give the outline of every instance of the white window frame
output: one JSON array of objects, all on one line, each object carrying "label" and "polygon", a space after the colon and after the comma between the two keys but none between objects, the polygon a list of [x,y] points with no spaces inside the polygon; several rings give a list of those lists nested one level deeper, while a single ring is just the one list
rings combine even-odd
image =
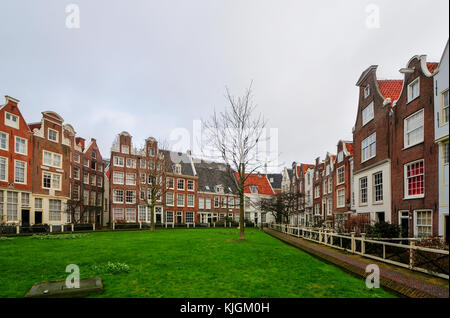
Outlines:
[{"label": "white window frame", "polygon": [[[61,154],[53,152],[47,150],[43,150],[42,153],[42,163],[43,165],[52,167],[57,168],[62,168],[63,161],[63,157]],[[49,153],[51,157],[51,162],[50,164],[46,163],[45,162],[45,153]],[[55,162],[54,157],[56,157],[57,155],[60,159],[60,163],[59,165],[55,165],[54,162]]]},{"label": "white window frame", "polygon": [[[341,188],[336,191],[336,198],[337,208],[341,208],[345,207],[345,188]],[[342,204],[340,204],[340,200],[342,197]]]},{"label": "white window frame", "polygon": [[[195,198],[194,194],[187,194],[187,207],[194,207],[195,205]],[[190,202],[191,200],[191,204]]]},{"label": "white window frame", "polygon": [[[408,84],[407,91],[407,99],[408,99],[407,103],[408,103],[414,100],[419,97],[420,97],[420,77],[418,77],[412,81]],[[418,88],[418,95],[414,97],[412,94],[413,92],[412,88],[417,82]]]},{"label": "white window frame", "polygon": [[[41,184],[43,189],[50,189],[58,191],[61,191],[62,185],[62,174],[58,173],[55,173],[47,171],[42,171],[42,175]],[[45,187],[44,184],[44,174],[49,174],[50,176],[50,187]],[[59,187],[57,188],[54,187],[54,181],[53,183],[54,177],[54,175],[58,175],[60,177],[59,180]]]},{"label": "white window frame", "polygon": [[[166,205],[169,206],[174,206],[174,193],[170,192],[166,194]],[[171,200],[168,199],[171,198]]]},{"label": "white window frame", "polygon": [[421,225],[424,227],[429,227],[431,228],[430,235],[431,237],[433,234],[433,210],[427,209],[419,209],[413,211],[414,219],[414,236],[417,237],[418,237],[419,233],[418,232],[418,218],[417,216],[418,212],[427,212],[431,213],[431,224],[429,225]]},{"label": "white window frame", "polygon": [[[373,186],[372,184],[373,190],[373,195],[372,193],[373,198],[373,202],[379,204],[377,203],[382,203],[384,199],[384,187],[383,172],[381,171],[377,171],[379,172],[375,172],[372,176]],[[377,185],[381,185],[381,200],[377,200]],[[381,174],[381,184],[376,184],[376,175],[379,175],[377,174]]]},{"label": "white window frame", "polygon": [[124,154],[129,154],[129,146],[127,145],[121,145],[121,153]]},{"label": "white window frame", "polygon": [[[5,111],[5,122],[4,120],[5,125],[9,126],[16,129],[19,129],[19,116],[16,115]],[[7,119],[8,115],[11,117],[11,118],[11,119]],[[16,118],[16,121],[12,120],[13,117],[14,118]]]},{"label": "white window frame", "polygon": [[[360,206],[363,206],[368,205],[369,199],[368,182],[368,176],[364,176],[359,179],[359,202]],[[364,179],[366,180],[365,184],[366,186],[365,188],[366,198],[365,202],[362,201],[363,195],[362,197],[362,192],[363,188],[361,187],[362,183],[361,181],[363,180]]]},{"label": "white window frame", "polygon": [[365,107],[362,111],[362,126],[364,126],[368,123],[374,119],[374,103],[373,101]]},{"label": "white window frame", "polygon": [[[185,195],[180,193],[177,193],[177,198],[176,196],[177,200],[176,200],[177,202],[177,207],[184,207],[185,205]],[[183,198],[182,203],[181,201],[180,199],[179,201],[179,196],[182,196]]]},{"label": "white window frame", "polygon": [[[448,124],[449,120],[448,118],[445,118],[445,113],[449,114],[449,104],[448,106],[449,100],[449,89],[447,89],[441,92],[441,100],[440,118],[440,125],[443,126]],[[445,94],[447,94],[447,105],[444,104],[445,100]]]},{"label": "white window frame", "polygon": [[0,150],[3,150],[8,151],[9,149],[9,134],[3,131],[0,131],[0,135],[4,135],[5,137],[5,148],[1,147],[1,143],[0,146]]},{"label": "white window frame", "polygon": [[[426,179],[425,170],[425,161],[424,159],[421,159],[414,161],[404,164],[404,199],[412,199],[421,198],[425,197],[425,183]],[[408,181],[407,170],[408,166],[412,165],[419,162],[423,162],[423,192],[422,194],[414,195],[409,195],[408,186]]]},{"label": "white window frame", "polygon": [[[373,134],[364,139],[361,143],[361,163],[365,162],[375,157],[376,157],[376,133],[373,133]],[[366,158],[364,158],[364,149],[365,149],[368,148],[368,157]],[[374,144],[375,144],[375,150],[373,154],[371,151],[371,145]],[[374,136],[375,138],[374,142],[370,143],[370,139]],[[364,144],[367,140],[367,146],[365,147],[364,148]]]},{"label": "white window frame", "polygon": [[[51,142],[59,143],[59,132],[57,130],[50,128],[48,128],[47,134],[48,140],[53,141]],[[51,139],[50,136],[50,131],[55,132],[56,134],[56,140]]]},{"label": "white window frame", "polygon": [[[423,108],[418,111],[410,115],[406,118],[404,120],[404,149],[411,147],[412,147],[421,143],[424,141],[424,119],[425,121],[424,114],[425,116]],[[411,120],[413,116],[418,116],[421,112],[422,114],[422,121],[421,125],[414,129],[407,131],[407,126],[408,120]],[[410,134],[418,129],[422,129],[422,133],[421,138],[416,141],[413,143],[408,143],[408,137]]]},{"label": "white window frame", "polygon": [[[113,189],[112,195],[113,197],[112,199],[113,203],[117,203],[122,204],[124,203],[124,190],[120,189]],[[122,197],[121,201],[116,200],[116,197],[118,197],[117,193],[119,192],[123,193],[121,195],[121,199]]]},{"label": "white window frame", "polygon": [[[27,162],[19,160],[14,160],[14,183],[21,184],[27,184]],[[23,172],[24,177],[24,181],[22,182],[16,180],[16,175],[17,163],[19,162],[24,164],[24,174]]]},{"label": "white window frame", "polygon": [[[14,151],[16,154],[27,155],[28,153],[28,140],[24,138],[17,136],[16,135],[14,139],[15,141]],[[24,141],[24,148],[25,148],[23,152],[18,151],[17,148],[17,141],[19,140]]]},{"label": "white window frame", "polygon": [[365,86],[363,90],[364,94],[364,98],[366,98],[370,96],[370,86],[369,84]]},{"label": "white window frame", "polygon": [[[114,171],[113,174],[113,184],[118,184],[123,185],[124,183],[124,172],[120,171]],[[120,182],[119,180],[120,178]]]},{"label": "white window frame", "polygon": [[[336,169],[336,185],[346,184],[345,183],[345,166],[341,166]],[[342,175],[342,181],[341,183],[340,181],[340,175]],[[342,174],[340,172],[342,169]]]},{"label": "white window frame", "polygon": [[120,156],[114,156],[113,159],[113,165],[119,167],[124,167],[125,159],[124,157]]},{"label": "white window frame", "polygon": [[8,175],[9,169],[9,159],[6,157],[0,156],[0,160],[1,159],[5,161],[4,166],[5,164],[5,179],[0,179],[0,181],[7,182],[8,182],[8,177],[9,173]]}]

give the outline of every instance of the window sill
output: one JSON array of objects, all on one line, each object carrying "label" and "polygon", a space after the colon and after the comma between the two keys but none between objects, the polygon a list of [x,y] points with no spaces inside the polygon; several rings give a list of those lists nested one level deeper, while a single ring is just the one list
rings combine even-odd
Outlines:
[{"label": "window sill", "polygon": [[369,205],[367,204],[360,204],[359,207],[366,207]]},{"label": "window sill", "polygon": [[426,196],[424,195],[417,195],[419,196],[414,196],[404,197],[403,200],[410,200],[423,198]]},{"label": "window sill", "polygon": [[369,161],[377,156],[372,156],[374,157],[371,157],[363,161],[361,161],[361,165],[362,164]]},{"label": "window sill", "polygon": [[413,147],[424,143],[424,140],[423,140],[419,142],[408,146],[402,148],[402,151]]},{"label": "window sill", "polygon": [[373,202],[372,205],[382,205],[383,203],[383,201],[376,201],[378,202]]}]

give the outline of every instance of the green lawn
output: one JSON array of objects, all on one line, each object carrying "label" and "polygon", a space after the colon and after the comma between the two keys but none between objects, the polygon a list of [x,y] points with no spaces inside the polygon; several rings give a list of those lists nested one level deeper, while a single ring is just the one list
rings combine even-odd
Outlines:
[{"label": "green lawn", "polygon": [[[33,284],[37,282],[66,279],[65,267],[69,264],[76,264],[80,267],[81,277],[102,276],[105,292],[101,297],[289,297],[395,297],[383,289],[370,290],[365,287],[365,282],[331,265],[325,263],[296,248],[289,246],[266,234],[254,229],[246,229],[246,242],[237,241],[238,233],[236,229],[179,229],[177,230],[158,230],[154,233],[147,231],[126,231],[91,233],[85,237],[76,239],[40,240],[29,237],[19,237],[8,240],[0,240],[0,297],[23,297]],[[100,274],[94,266],[107,264],[109,261],[129,264],[129,271],[116,274]]]}]

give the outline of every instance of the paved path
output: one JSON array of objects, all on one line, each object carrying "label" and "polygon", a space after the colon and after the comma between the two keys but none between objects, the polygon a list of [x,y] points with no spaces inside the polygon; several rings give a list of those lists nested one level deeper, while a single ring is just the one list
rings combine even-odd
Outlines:
[{"label": "paved path", "polygon": [[357,255],[342,252],[339,250],[299,238],[266,228],[265,232],[287,243],[305,251],[328,262],[338,266],[345,270],[364,278],[366,277],[365,267],[369,264],[375,264],[379,266],[380,270],[380,285],[407,297],[422,298],[449,298],[449,281],[447,280],[416,272],[411,271],[397,266],[379,262]]}]

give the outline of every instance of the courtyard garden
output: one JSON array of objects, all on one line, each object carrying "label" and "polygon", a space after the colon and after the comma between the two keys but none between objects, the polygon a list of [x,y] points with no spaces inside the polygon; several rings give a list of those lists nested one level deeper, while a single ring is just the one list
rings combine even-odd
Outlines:
[{"label": "courtyard garden", "polygon": [[101,232],[75,235],[65,234],[51,236],[36,236],[5,238],[0,240],[0,297],[23,297],[34,283],[66,279],[68,274],[65,270],[67,265],[74,264],[79,265],[81,278],[97,276],[102,278],[105,292],[92,297],[239,297],[287,297],[291,298],[316,297],[396,297],[389,292],[382,289],[367,289],[364,280],[353,276],[332,265],[323,262],[256,229],[246,229],[246,241],[238,241],[239,234],[235,228],[219,229],[177,229],[159,230],[154,233],[147,231],[129,231]]}]

